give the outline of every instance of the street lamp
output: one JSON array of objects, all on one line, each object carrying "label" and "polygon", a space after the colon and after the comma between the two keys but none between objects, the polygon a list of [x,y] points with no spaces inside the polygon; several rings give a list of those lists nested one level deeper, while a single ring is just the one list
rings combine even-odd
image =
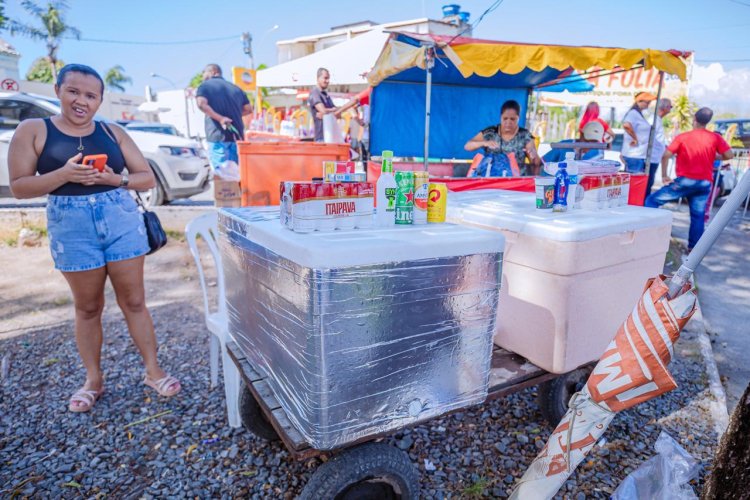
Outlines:
[{"label": "street lamp", "polygon": [[149,75],[153,78],[159,78],[164,80],[169,83],[172,87],[173,89],[177,89],[177,85],[171,80],[163,76],[153,72]]}]

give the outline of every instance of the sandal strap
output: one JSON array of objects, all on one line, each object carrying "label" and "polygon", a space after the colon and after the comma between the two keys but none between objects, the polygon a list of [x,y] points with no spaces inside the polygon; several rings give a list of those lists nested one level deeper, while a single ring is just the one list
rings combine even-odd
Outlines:
[{"label": "sandal strap", "polygon": [[77,402],[84,403],[88,405],[93,405],[96,401],[99,394],[98,391],[80,389],[73,394],[70,399],[70,402]]},{"label": "sandal strap", "polygon": [[153,382],[159,392],[163,393],[168,392],[169,387],[180,383],[175,377],[167,375],[167,376]]}]

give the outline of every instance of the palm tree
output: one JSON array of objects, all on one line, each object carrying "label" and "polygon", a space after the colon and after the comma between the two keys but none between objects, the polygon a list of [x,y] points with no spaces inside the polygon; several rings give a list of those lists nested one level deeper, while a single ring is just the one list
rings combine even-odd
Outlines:
[{"label": "palm tree", "polygon": [[47,59],[50,65],[54,79],[57,79],[57,53],[62,39],[68,35],[80,40],[81,33],[78,29],[67,24],[64,19],[64,12],[69,8],[65,0],[58,0],[48,3],[43,7],[30,0],[22,0],[21,5],[27,12],[40,21],[41,26],[36,26],[29,24],[24,24],[14,20],[9,21],[9,30],[11,35],[21,34],[36,40],[46,41]]},{"label": "palm tree", "polygon": [[107,71],[104,80],[106,85],[109,89],[124,92],[126,88],[122,85],[132,83],[132,79],[124,74],[124,68],[120,65],[116,65]]}]

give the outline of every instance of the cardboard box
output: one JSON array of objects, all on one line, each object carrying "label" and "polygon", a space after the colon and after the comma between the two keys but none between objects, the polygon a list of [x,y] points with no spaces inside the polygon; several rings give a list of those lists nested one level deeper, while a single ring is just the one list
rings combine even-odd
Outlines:
[{"label": "cardboard box", "polygon": [[215,177],[213,181],[214,185],[214,196],[215,206],[220,207],[241,207],[241,192],[240,183],[237,181],[228,181]]}]

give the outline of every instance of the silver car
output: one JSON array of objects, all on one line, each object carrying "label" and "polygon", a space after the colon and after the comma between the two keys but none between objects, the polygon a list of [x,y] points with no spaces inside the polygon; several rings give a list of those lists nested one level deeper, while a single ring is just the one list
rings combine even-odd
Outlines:
[{"label": "silver car", "polygon": [[[173,135],[135,130],[127,130],[151,166],[157,181],[154,188],[141,194],[145,204],[153,206],[160,205],[177,199],[190,197],[203,192],[208,189],[210,178],[210,168],[205,150],[197,141]],[[8,154],[8,146],[18,124],[27,118],[44,118],[60,113],[59,101],[54,98],[22,93],[10,93],[0,92],[0,196],[10,196],[7,158]]]}]

